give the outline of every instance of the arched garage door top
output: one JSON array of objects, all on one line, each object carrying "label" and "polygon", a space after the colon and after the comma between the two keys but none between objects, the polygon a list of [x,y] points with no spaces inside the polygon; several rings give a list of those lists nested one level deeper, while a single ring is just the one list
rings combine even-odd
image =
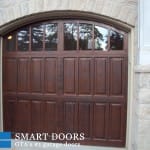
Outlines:
[{"label": "arched garage door top", "polygon": [[41,22],[35,23],[21,27],[18,29],[9,33],[4,36],[4,48],[5,52],[26,51],[42,51],[40,50],[49,51],[54,51],[62,48],[64,50],[92,50],[96,51],[98,50],[104,52],[115,52],[116,50],[121,52],[125,52],[127,49],[127,33],[111,26],[101,23],[83,20],[69,20],[63,19],[65,20],[58,20]]}]

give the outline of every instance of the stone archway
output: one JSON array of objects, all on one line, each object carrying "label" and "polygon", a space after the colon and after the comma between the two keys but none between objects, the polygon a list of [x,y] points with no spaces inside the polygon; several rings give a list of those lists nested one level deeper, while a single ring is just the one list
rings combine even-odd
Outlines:
[{"label": "stone archway", "polygon": [[[72,4],[70,4],[67,1],[65,3],[61,3],[60,5],[62,10],[67,8],[69,4],[70,13],[71,14],[76,14],[78,13],[79,14],[74,16],[79,16],[84,18],[84,16],[89,14],[89,15],[92,19],[92,15],[94,19],[95,20],[99,19],[98,18],[103,20],[106,22],[124,27],[129,31],[129,30],[133,28],[130,26],[134,26],[136,13],[134,13],[134,3],[131,3],[131,6],[128,5],[126,8],[126,3],[121,3],[121,1],[117,1],[118,4],[113,5],[112,3],[108,1],[102,2],[96,2],[94,6],[94,4],[91,5],[96,7],[90,7],[88,3],[81,5],[81,7],[75,8],[76,6]],[[8,11],[13,10],[11,16],[9,16],[4,12],[8,12],[6,10],[2,10],[4,11],[2,12],[5,19],[2,19],[1,25],[1,34],[4,34],[10,31],[12,27],[12,29],[18,28],[15,26],[21,26],[26,24],[26,21],[33,22],[30,20],[36,20],[38,21],[37,17],[40,13],[42,18],[44,16],[44,12],[49,11],[49,10],[57,7],[57,2],[50,6],[46,5],[47,3],[48,5],[48,1],[43,1],[45,2],[43,7],[40,7],[40,3],[37,3],[37,4],[33,6],[34,3],[33,0],[31,5],[30,1],[26,1],[25,3],[20,3],[19,1],[18,5],[16,5],[8,9]],[[58,9],[60,11],[53,11],[58,15],[63,14],[62,16],[68,15],[66,11],[62,11]],[[105,5],[101,6],[102,9],[96,9],[94,8],[99,6],[98,3],[100,4],[102,3]],[[79,10],[77,9],[84,10],[85,10],[85,12],[76,11],[70,11],[73,10]],[[133,14],[129,17],[123,17],[124,14],[128,15],[129,14]],[[120,12],[118,11],[122,10],[122,15],[118,16],[116,16],[120,14],[116,12]],[[25,10],[24,11],[22,6],[27,6],[27,9]],[[48,15],[52,14],[51,16],[53,16],[53,14],[52,12],[47,12]],[[107,8],[110,8],[111,6],[111,11],[107,10]],[[15,10],[19,11],[15,14]],[[89,12],[91,13],[86,13],[87,10]],[[134,31],[135,30],[132,30],[132,34]],[[124,7],[125,7],[125,9],[121,9]],[[93,4],[95,2],[94,0]],[[29,7],[32,6],[32,8]],[[54,15],[55,17],[53,18],[57,17]],[[9,24],[6,23],[9,22]],[[127,12],[129,13],[124,13]],[[14,19],[16,18],[17,20]]]}]

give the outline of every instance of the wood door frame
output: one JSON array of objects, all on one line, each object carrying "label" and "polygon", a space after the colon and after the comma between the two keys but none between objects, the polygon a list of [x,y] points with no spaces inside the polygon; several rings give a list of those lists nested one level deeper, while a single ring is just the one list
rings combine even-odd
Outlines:
[{"label": "wood door frame", "polygon": [[[128,66],[129,66],[128,71],[128,96],[127,100],[128,98],[127,121],[127,128],[126,133],[127,131],[126,138],[126,146],[132,144],[128,141],[131,141],[132,119],[134,117],[128,114],[132,113],[133,101],[131,101],[133,97],[133,83],[134,73],[133,69],[134,65],[134,49],[135,47],[133,41],[134,43],[134,27],[131,26],[115,20],[113,20],[110,18],[109,18],[95,14],[93,14],[82,12],[75,11],[71,11],[70,10],[69,15],[66,14],[61,16],[62,18],[66,18],[66,16],[69,16],[69,17],[72,15],[78,18],[82,18],[81,19],[85,17],[85,14],[87,17],[85,18],[92,18],[92,20],[101,20],[110,24],[116,25],[127,31],[128,31],[129,39],[130,41],[128,45],[129,53],[128,52],[129,57]],[[12,27],[14,30],[17,25],[19,25],[21,26],[26,24],[26,22],[31,23],[34,19],[34,23],[37,19],[38,20],[39,14],[35,14],[35,15],[22,18],[16,21],[12,21],[12,22],[1,27],[0,34],[3,35],[10,31],[10,28],[12,31]],[[50,12],[45,13],[41,13],[40,12],[41,16],[47,16],[43,18],[45,19],[44,20],[49,16],[54,19],[54,18],[58,18],[57,16],[59,13],[59,17],[62,12],[58,11],[54,11],[54,13]],[[0,69],[2,70],[2,58],[1,61],[1,67]],[[2,82],[2,71],[1,72],[1,84]],[[2,89],[0,95],[2,100]],[[1,39],[1,49],[2,47],[2,37]],[[2,50],[1,52],[1,59],[2,57]]]}]

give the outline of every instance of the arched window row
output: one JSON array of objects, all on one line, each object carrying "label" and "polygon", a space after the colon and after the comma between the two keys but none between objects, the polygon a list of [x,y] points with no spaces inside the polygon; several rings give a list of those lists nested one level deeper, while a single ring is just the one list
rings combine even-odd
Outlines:
[{"label": "arched window row", "polygon": [[[58,21],[54,22],[45,22],[36,24],[32,24],[28,26],[23,27],[15,31],[8,34],[4,37],[4,50],[9,52],[18,51],[26,52],[29,51],[55,51],[59,50],[58,45],[61,44],[61,48],[65,51],[85,50],[91,51],[89,50],[102,51],[106,51],[125,50],[125,38],[126,33],[122,32],[111,27],[96,23],[88,21]],[[64,42],[59,42],[62,41]]]}]

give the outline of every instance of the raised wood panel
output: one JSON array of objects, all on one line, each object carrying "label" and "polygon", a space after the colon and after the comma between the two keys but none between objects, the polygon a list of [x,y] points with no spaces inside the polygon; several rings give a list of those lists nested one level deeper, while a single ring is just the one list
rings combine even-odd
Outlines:
[{"label": "raised wood panel", "polygon": [[16,115],[15,119],[16,123],[15,127],[16,126],[18,132],[30,132],[31,122],[31,105],[29,101],[21,100],[19,100],[16,104],[17,106],[15,110],[17,115]]},{"label": "raised wood panel", "polygon": [[31,128],[32,132],[37,132],[35,133],[40,132],[42,131],[43,123],[44,120],[42,119],[44,118],[43,113],[43,106],[41,101],[32,101],[31,110]]},{"label": "raised wood panel", "polygon": [[75,133],[76,127],[75,128],[76,122],[76,112],[77,114],[76,110],[76,106],[74,102],[66,102],[64,108],[65,106],[65,116],[64,120],[65,124],[65,129],[66,133]]},{"label": "raised wood panel", "polygon": [[69,94],[75,94],[75,59],[73,58],[64,58],[64,93]]},{"label": "raised wood panel", "polygon": [[44,119],[44,129],[43,129],[44,131],[49,133],[56,132],[57,124],[56,108],[57,106],[56,107],[56,102],[52,101],[48,101],[45,103],[44,112],[45,112],[43,118],[44,116],[45,121]]},{"label": "raised wood panel", "polygon": [[91,59],[89,58],[80,58],[79,61],[79,94],[91,94],[91,79],[92,81],[91,76]]},{"label": "raised wood panel", "polygon": [[120,128],[123,128],[122,119],[121,120],[122,114],[122,105],[120,104],[110,104],[110,113],[109,113],[110,115],[109,134],[110,139],[117,140],[121,139],[121,131],[122,129]]},{"label": "raised wood panel", "polygon": [[18,91],[21,92],[27,92],[28,90],[29,76],[29,60],[26,58],[20,58],[18,61]]},{"label": "raised wood panel", "polygon": [[60,101],[61,102],[57,103],[57,116],[58,120],[57,121],[57,132],[60,133],[65,131],[65,127],[64,116],[64,102]]},{"label": "raised wood panel", "polygon": [[93,125],[94,123],[93,130],[93,137],[97,139],[105,139],[106,137],[107,128],[108,124],[107,126],[108,116],[108,109],[107,104],[103,103],[95,103],[94,106],[94,120]]},{"label": "raised wood panel", "polygon": [[31,82],[31,91],[34,92],[42,92],[42,59],[38,58],[32,58],[31,63],[31,77],[30,82],[31,80],[30,84]]},{"label": "raised wood panel", "polygon": [[95,82],[94,86],[95,84],[95,94],[98,95],[106,95],[107,93],[106,94],[107,86],[107,79],[108,81],[107,76],[107,59],[105,58],[95,58],[95,79],[94,84]]},{"label": "raised wood panel", "polygon": [[57,82],[57,59],[55,58],[46,58],[45,61],[45,71],[44,69],[45,73],[45,82],[44,80],[45,86],[45,92],[47,93],[51,93],[56,94]]},{"label": "raised wood panel", "polygon": [[79,133],[84,133],[86,138],[89,138],[90,137],[91,129],[90,131],[91,123],[90,125],[91,119],[91,110],[90,103],[79,103],[79,107],[78,122],[78,129]]},{"label": "raised wood panel", "polygon": [[123,59],[121,58],[111,58],[110,61],[110,71],[111,69],[110,74],[110,94],[113,95],[122,95],[123,91],[123,80],[122,82],[123,78],[123,72],[122,74],[123,66]]},{"label": "raised wood panel", "polygon": [[13,132],[17,131],[16,127],[17,123],[15,119],[16,118],[18,114],[16,112],[16,107],[17,105],[16,100],[7,99],[9,100],[5,101],[4,105],[5,107],[4,106],[5,114],[4,112],[5,118],[4,122],[5,120],[5,130],[8,131],[13,131]]},{"label": "raised wood panel", "polygon": [[17,59],[11,58],[7,59],[5,61],[5,76],[6,90],[9,91],[14,92],[12,91],[16,92],[17,86]]}]

